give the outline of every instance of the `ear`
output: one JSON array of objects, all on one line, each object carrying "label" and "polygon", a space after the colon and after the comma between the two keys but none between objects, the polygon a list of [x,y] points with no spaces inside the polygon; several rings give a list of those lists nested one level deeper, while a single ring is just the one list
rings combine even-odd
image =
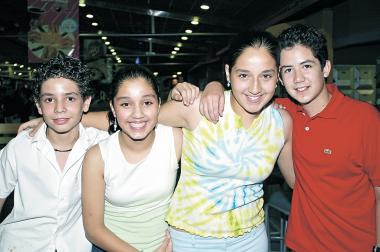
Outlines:
[{"label": "ear", "polygon": [[85,98],[83,106],[83,111],[84,113],[88,112],[91,102],[92,98],[90,95],[89,97]]},{"label": "ear", "polygon": [[229,71],[230,69],[228,64],[225,64],[225,72],[227,81],[230,82],[230,72]]},{"label": "ear", "polygon": [[42,110],[38,101],[35,101],[35,104],[37,108],[39,114],[42,115],[42,113],[43,115]]},{"label": "ear", "polygon": [[109,103],[112,113],[114,117],[115,119],[116,117],[116,115],[115,110],[113,106],[112,101],[109,102]]},{"label": "ear", "polygon": [[329,76],[331,69],[331,62],[328,60],[326,60],[324,68],[322,69],[324,78],[327,78]]}]

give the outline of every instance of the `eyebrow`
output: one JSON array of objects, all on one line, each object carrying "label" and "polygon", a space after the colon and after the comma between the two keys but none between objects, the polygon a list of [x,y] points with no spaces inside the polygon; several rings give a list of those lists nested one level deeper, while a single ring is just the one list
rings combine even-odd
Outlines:
[{"label": "eyebrow", "polygon": [[[80,96],[80,94],[76,92],[70,92],[68,93],[64,93],[65,96],[73,95]],[[54,96],[57,94],[49,93],[43,93],[39,96],[41,97],[48,96]]]},{"label": "eyebrow", "polygon": [[[315,60],[307,60],[300,62],[299,65],[302,65],[308,63],[314,63],[315,65]],[[291,67],[295,67],[292,65],[283,65],[279,67],[280,71],[281,72],[283,68]]]},{"label": "eyebrow", "polygon": [[[152,94],[147,94],[149,95],[143,95],[142,98],[147,98],[152,97],[150,98],[155,98],[156,96]],[[122,97],[117,97],[116,100],[127,99],[132,99],[128,96],[120,96]]]}]

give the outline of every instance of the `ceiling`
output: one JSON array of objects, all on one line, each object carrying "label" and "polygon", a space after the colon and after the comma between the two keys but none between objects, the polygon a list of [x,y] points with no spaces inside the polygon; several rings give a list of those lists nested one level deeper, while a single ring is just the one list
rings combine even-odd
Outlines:
[{"label": "ceiling", "polygon": [[[107,40],[120,58],[123,64],[133,64],[137,61],[164,76],[170,76],[179,71],[185,74],[206,63],[212,61],[225,51],[232,36],[241,31],[249,29],[264,29],[272,25],[296,18],[299,18],[327,7],[331,7],[342,1],[316,0],[190,0],[86,0],[86,6],[79,9],[79,26],[81,49],[86,39],[96,39],[102,41],[101,36],[107,36]],[[4,61],[27,65],[27,33],[29,29],[29,20],[30,14],[27,10],[27,0],[1,0],[0,19],[0,68]],[[103,57],[115,60],[108,47]],[[178,42],[183,43],[173,58],[172,53]],[[203,10],[199,7],[203,3],[209,3],[210,10]],[[199,25],[193,25],[189,22],[195,17],[199,17]],[[86,18],[86,14],[93,14],[93,19]],[[98,27],[91,26],[91,22],[98,22]],[[185,33],[185,29],[192,29],[192,34]],[[188,40],[182,41],[180,36],[187,36]],[[98,34],[100,29],[103,34]],[[81,51],[81,57],[85,56]]]}]

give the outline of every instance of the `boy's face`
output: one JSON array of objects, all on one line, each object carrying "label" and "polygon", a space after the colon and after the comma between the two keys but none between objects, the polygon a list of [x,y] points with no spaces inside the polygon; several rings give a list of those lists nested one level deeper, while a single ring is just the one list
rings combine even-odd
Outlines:
[{"label": "boy's face", "polygon": [[41,114],[45,122],[48,126],[48,129],[58,134],[64,134],[69,132],[78,128],[83,112],[87,112],[91,101],[91,96],[84,101],[80,93],[77,83],[71,80],[63,78],[52,78],[43,82],[41,86],[40,96],[39,100],[36,104],[39,114]]},{"label": "boy's face", "polygon": [[331,68],[330,62],[326,61],[325,67],[322,69],[319,61],[313,54],[310,48],[300,45],[295,45],[294,47],[282,49],[280,55],[280,75],[282,83],[285,87],[289,95],[302,104],[308,104],[317,99],[325,89],[325,82],[324,78],[328,76]]}]

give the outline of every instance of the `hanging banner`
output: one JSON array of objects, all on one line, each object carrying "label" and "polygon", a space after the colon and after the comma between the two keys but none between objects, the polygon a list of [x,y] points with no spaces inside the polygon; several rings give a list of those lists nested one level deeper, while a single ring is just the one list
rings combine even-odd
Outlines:
[{"label": "hanging banner", "polygon": [[28,12],[30,15],[30,29],[28,33],[28,57],[30,63],[39,63],[61,54],[67,55],[79,58],[79,13],[78,0],[28,0]]}]

